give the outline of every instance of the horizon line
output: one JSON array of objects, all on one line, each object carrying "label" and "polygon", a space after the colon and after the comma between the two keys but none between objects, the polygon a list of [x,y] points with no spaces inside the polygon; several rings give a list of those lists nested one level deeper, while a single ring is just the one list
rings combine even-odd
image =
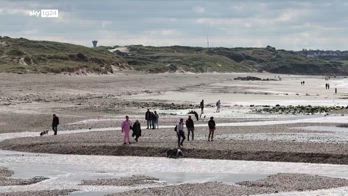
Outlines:
[{"label": "horizon line", "polygon": [[[214,48],[264,48],[271,47],[276,49],[276,50],[297,51],[304,51],[302,50],[314,51],[318,50],[319,51],[333,51],[348,52],[348,49],[342,49],[344,50],[338,49],[321,49],[305,48],[299,49],[293,50],[295,49],[278,48],[269,44],[265,46],[211,46],[207,47],[196,45],[180,45],[176,44],[170,45],[156,45],[136,44],[120,45],[114,44],[116,45],[100,45],[96,47],[115,47],[117,46],[122,47],[131,46],[135,46],[156,47],[172,47],[179,46],[183,47],[202,48],[207,48],[205,49]],[[45,41],[63,43],[84,46],[84,47],[93,48],[92,42],[93,40],[90,41],[91,44],[84,44],[71,42],[43,39],[28,38],[22,37],[13,37],[6,35],[0,35],[1,39],[6,37],[14,39],[25,39],[33,41]],[[99,40],[97,39],[93,39],[97,41]]]}]

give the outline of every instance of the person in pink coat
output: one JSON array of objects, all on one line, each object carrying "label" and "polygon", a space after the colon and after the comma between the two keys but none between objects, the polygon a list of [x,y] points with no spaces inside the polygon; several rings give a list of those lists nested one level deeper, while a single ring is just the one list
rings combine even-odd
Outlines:
[{"label": "person in pink coat", "polygon": [[130,131],[132,128],[132,122],[130,121],[128,116],[126,116],[126,120],[122,122],[121,129],[121,131],[124,135],[124,144],[128,144],[126,143],[130,144],[129,135]]}]

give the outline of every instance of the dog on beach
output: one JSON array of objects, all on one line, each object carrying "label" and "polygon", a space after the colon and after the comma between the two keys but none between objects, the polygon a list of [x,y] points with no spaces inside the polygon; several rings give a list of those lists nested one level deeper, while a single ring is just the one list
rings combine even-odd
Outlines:
[{"label": "dog on beach", "polygon": [[192,110],[187,113],[189,114],[193,114],[198,122],[199,119],[199,116],[197,112]]},{"label": "dog on beach", "polygon": [[47,132],[50,130],[47,130],[40,132],[40,136],[42,136],[49,133]]},{"label": "dog on beach", "polygon": [[177,158],[182,157],[184,156],[182,150],[178,148],[179,149],[171,149],[167,151],[167,157],[170,158]]}]

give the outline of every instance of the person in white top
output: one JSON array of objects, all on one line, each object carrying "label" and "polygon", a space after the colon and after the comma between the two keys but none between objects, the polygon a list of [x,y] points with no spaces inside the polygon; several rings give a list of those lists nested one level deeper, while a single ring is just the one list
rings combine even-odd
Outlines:
[{"label": "person in white top", "polygon": [[179,148],[183,146],[183,143],[185,139],[184,126],[184,122],[182,117],[177,125],[176,124],[175,131],[177,132],[178,142],[178,146]]}]

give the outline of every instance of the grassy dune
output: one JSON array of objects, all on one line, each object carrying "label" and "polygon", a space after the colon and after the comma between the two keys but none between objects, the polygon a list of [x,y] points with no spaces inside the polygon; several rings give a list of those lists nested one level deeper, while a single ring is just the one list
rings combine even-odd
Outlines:
[{"label": "grassy dune", "polygon": [[[110,47],[103,47],[91,48],[74,44],[45,41],[34,41],[22,38],[17,39],[6,37],[0,37],[0,72],[29,73],[60,73],[65,72],[86,73],[90,72],[97,73],[111,73],[115,70],[125,70],[134,69],[138,71],[142,71],[154,73],[183,71],[198,72],[260,72],[265,71],[274,73],[295,74],[316,74],[325,75],[329,74],[344,75],[348,74],[348,67],[345,63],[328,59],[310,58],[297,52],[281,50],[268,46],[265,48],[208,48],[179,46],[157,47],[137,45],[126,46],[128,52],[116,50],[118,46]],[[112,52],[108,51],[113,48]]]},{"label": "grassy dune", "polygon": [[127,64],[123,59],[111,53],[104,49],[98,48],[95,49],[72,44],[46,41],[33,41],[22,38],[16,39],[5,37],[0,37],[0,72],[31,73],[29,72],[40,73],[46,73],[51,72],[55,73],[68,72],[75,72],[81,70],[88,72],[105,73],[112,72],[112,65],[119,67],[123,67]]},{"label": "grassy dune", "polygon": [[160,47],[142,46],[137,44],[132,46],[128,46],[129,52],[125,53],[117,52],[127,60],[128,64],[132,66],[137,70],[143,70],[151,72],[178,71],[205,72],[217,71],[218,72],[246,72],[265,71],[274,73],[295,74],[329,74],[344,75],[348,73],[348,68],[341,63],[317,58],[309,58],[292,51],[278,50],[269,46],[265,48],[212,48],[190,47],[180,46]]}]

